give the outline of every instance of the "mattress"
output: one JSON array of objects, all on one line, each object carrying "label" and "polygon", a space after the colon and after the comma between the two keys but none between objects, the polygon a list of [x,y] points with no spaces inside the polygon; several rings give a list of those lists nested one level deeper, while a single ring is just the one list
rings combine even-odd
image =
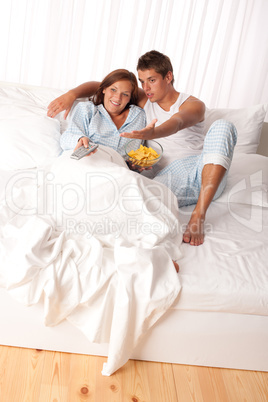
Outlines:
[{"label": "mattress", "polygon": [[[267,210],[259,207],[236,203],[228,205],[219,201],[211,204],[207,215],[206,224],[209,229],[203,246],[196,249],[183,245],[184,254],[180,262],[180,276],[182,283],[182,291],[174,307],[183,310],[221,312],[244,314],[267,315],[268,311],[268,295],[267,291],[268,279],[267,259],[268,255],[268,229]],[[187,215],[181,216],[181,220],[187,222]]]},{"label": "mattress", "polygon": [[[58,138],[67,126],[61,115],[55,120],[45,116],[48,103],[63,91],[1,83],[0,88],[0,130],[3,146],[0,159],[1,231],[0,303],[8,308],[0,310],[4,329],[0,336],[0,343],[10,345],[71,352],[108,355],[108,362],[103,373],[109,376],[130,358],[259,370],[268,370],[264,348],[267,341],[268,289],[268,158],[256,154],[267,105],[257,105],[243,110],[207,109],[206,124],[220,117],[232,119],[238,130],[238,143],[224,193],[209,207],[205,225],[205,244],[196,248],[182,243],[182,234],[194,207],[178,208],[173,195],[159,183],[153,189],[149,179],[125,170],[124,163],[114,151],[101,146],[85,186],[83,178],[88,171],[84,160],[78,165],[71,162],[68,153],[62,156]],[[111,194],[120,194],[120,202],[104,213],[102,208],[111,208]],[[81,199],[90,192],[91,209],[81,205]],[[176,274],[171,259],[179,262],[180,272]],[[109,197],[102,193],[103,184]],[[97,213],[92,214],[92,208],[99,208]],[[88,292],[88,282],[94,291]],[[101,266],[101,271],[96,271],[95,266]],[[131,225],[126,226],[126,216]],[[93,268],[88,275],[88,266]]]}]

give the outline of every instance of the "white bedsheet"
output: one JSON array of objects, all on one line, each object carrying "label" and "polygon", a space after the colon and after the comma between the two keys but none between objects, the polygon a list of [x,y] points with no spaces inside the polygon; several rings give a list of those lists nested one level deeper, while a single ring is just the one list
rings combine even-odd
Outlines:
[{"label": "white bedsheet", "polygon": [[[179,299],[172,307],[176,309],[196,311],[224,312],[242,314],[268,315],[268,208],[244,204],[230,203],[225,203],[218,201],[211,203],[207,213],[205,225],[205,243],[200,247],[193,247],[183,244],[183,256],[180,262],[180,271],[179,275],[182,285],[182,289]],[[180,220],[182,227],[188,222],[192,207],[184,207],[180,214]]]},{"label": "white bedsheet", "polygon": [[110,375],[127,361],[142,335],[163,315],[176,299],[181,289],[180,281],[171,261],[182,258],[181,247],[182,239],[178,224],[178,210],[175,197],[163,186],[128,170],[120,156],[109,148],[101,147],[96,154],[78,161],[69,158],[71,152],[66,152],[53,163],[43,169],[6,172],[1,177],[7,180],[5,188],[6,198],[1,207],[0,274],[0,286],[7,288],[15,299],[27,305],[36,304],[44,297],[44,320],[46,325],[54,326],[65,318],[80,329],[92,342],[109,343],[109,354],[103,370],[103,375]]}]

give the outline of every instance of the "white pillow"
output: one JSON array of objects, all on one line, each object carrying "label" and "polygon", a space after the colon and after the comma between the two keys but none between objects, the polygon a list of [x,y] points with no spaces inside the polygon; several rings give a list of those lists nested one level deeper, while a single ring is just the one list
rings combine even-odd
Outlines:
[{"label": "white pillow", "polygon": [[206,109],[205,122],[205,132],[207,132],[211,124],[216,120],[220,119],[224,119],[229,121],[233,123],[236,127],[238,134],[238,138],[237,143],[235,149],[235,153],[256,153],[259,144],[262,127],[266,115],[268,104],[262,104],[240,109]]},{"label": "white pillow", "polygon": [[25,169],[39,167],[60,155],[62,151],[60,145],[60,118],[54,119],[47,117],[47,104],[62,92],[39,87],[28,88],[9,84],[0,86],[0,138],[1,142],[0,157],[0,169],[7,170]]},{"label": "white pillow", "polygon": [[257,206],[268,207],[268,157],[263,156],[256,154],[246,154],[238,153],[234,155],[228,175],[226,187],[222,195],[214,202],[238,203]]}]

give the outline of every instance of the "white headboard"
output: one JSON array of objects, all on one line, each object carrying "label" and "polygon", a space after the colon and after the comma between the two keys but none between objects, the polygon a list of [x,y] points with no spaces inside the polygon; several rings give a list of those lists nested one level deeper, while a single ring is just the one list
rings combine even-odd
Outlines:
[{"label": "white headboard", "polygon": [[268,122],[264,122],[261,135],[260,143],[258,148],[257,151],[258,154],[263,155],[268,157]]}]

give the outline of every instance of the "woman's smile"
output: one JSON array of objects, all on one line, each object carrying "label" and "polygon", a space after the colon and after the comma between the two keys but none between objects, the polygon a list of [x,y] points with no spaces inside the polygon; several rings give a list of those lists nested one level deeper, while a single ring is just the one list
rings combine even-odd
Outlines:
[{"label": "woman's smile", "polygon": [[103,90],[104,96],[104,106],[106,110],[107,110],[109,114],[121,114],[129,103],[130,102],[132,87],[130,82],[126,80],[122,80],[116,82]]}]

